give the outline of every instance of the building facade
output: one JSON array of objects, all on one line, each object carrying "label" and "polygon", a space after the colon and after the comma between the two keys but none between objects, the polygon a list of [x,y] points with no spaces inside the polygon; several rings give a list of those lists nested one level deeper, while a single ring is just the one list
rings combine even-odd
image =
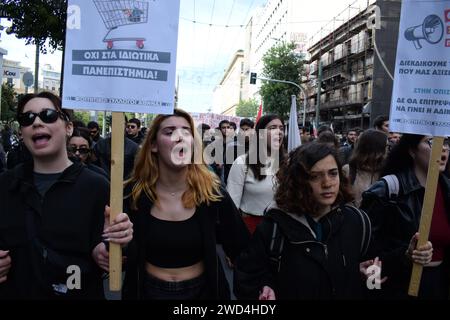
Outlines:
[{"label": "building facade", "polygon": [[56,69],[49,64],[45,64],[42,68],[41,70],[42,78],[42,82],[40,85],[41,90],[48,91],[49,91],[57,95],[61,94],[60,93],[61,77],[61,73],[55,70]]},{"label": "building facade", "polygon": [[219,110],[220,114],[231,116],[236,116],[236,109],[243,96],[242,88],[243,90],[244,72],[244,50],[238,50],[234,55],[219,84],[215,89],[213,95],[213,106],[214,110]]},{"label": "building facade", "polygon": [[[14,89],[17,94],[31,93],[35,91],[33,87],[26,88],[23,82],[23,75],[27,72],[31,72],[30,69],[21,65],[21,62],[12,60],[4,59],[3,66],[3,75],[2,82],[4,83],[8,82],[14,85]],[[46,64],[41,67],[41,79],[43,79],[39,81],[39,91],[49,91],[59,96],[60,92],[61,73],[57,71],[49,64]]]},{"label": "building facade", "polygon": [[346,132],[349,128],[359,127],[364,129],[371,126],[375,117],[382,114],[389,115],[393,81],[388,72],[393,74],[395,62],[401,0],[391,1],[372,1],[373,4],[346,21],[333,31],[324,35],[317,42],[313,42],[308,49],[310,56],[309,72],[307,81],[308,95],[307,121],[315,122],[316,110],[319,110],[319,124],[332,124],[336,132]]},{"label": "building facade", "polygon": [[[2,83],[9,83],[13,84],[15,92],[19,94],[25,94],[26,90],[25,86],[22,80],[24,73],[30,71],[29,68],[23,67],[19,61],[15,61],[6,59],[4,59],[3,66],[3,74]],[[33,88],[28,88],[29,92],[33,91]]]},{"label": "building facade", "polygon": [[254,85],[249,85],[250,75],[251,72],[255,72],[260,76],[263,69],[263,57],[270,48],[282,42],[293,42],[297,45],[295,51],[300,54],[306,54],[307,39],[307,35],[304,31],[304,25],[297,23],[302,20],[305,14],[302,8],[302,1],[296,0],[268,0],[264,6],[256,9],[253,13],[246,26],[244,73],[243,99],[246,100],[254,98],[259,98],[259,92],[260,84]]}]

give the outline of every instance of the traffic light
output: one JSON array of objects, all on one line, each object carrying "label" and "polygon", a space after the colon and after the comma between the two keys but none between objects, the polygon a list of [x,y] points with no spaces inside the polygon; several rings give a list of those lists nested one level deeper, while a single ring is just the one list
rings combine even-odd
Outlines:
[{"label": "traffic light", "polygon": [[257,77],[257,73],[252,73],[254,72],[250,73],[250,84],[256,84]]}]

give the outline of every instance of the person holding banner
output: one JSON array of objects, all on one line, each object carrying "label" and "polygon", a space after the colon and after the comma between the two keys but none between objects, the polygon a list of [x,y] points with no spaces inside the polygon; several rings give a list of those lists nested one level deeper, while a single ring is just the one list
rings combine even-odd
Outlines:
[{"label": "person holding banner", "polygon": [[176,108],[173,115],[158,115],[153,122],[138,154],[132,175],[126,184],[124,208],[127,208],[135,228],[135,237],[128,249],[126,273],[122,295],[125,299],[230,299],[230,292],[220,263],[216,254],[216,241],[221,243],[227,256],[233,260],[247,244],[249,235],[228,193],[220,187],[220,182],[214,173],[209,170],[203,160],[202,143],[195,128],[193,120],[189,114]]},{"label": "person holding banner", "polygon": [[404,134],[397,145],[391,150],[381,173],[382,178],[367,191],[363,193],[361,208],[367,212],[372,222],[373,230],[373,245],[371,250],[372,254],[379,255],[383,263],[383,275],[389,277],[381,292],[381,297],[388,298],[406,298],[407,294],[413,261],[424,266],[419,293],[419,298],[430,299],[448,299],[450,283],[449,279],[450,271],[448,263],[450,244],[450,180],[443,175],[449,156],[449,140],[445,140],[439,164],[440,173],[428,244],[416,249],[419,225],[425,190],[427,174],[433,138],[428,136],[409,134]]},{"label": "person holding banner", "polygon": [[66,143],[73,130],[71,122],[58,97],[48,92],[42,92],[38,94],[27,94],[18,103],[17,116],[24,142],[32,157],[32,161],[26,162],[0,175],[0,299],[104,299],[101,269],[108,270],[108,254],[103,241],[125,245],[131,240],[133,231],[127,215],[123,213],[117,217],[114,224],[109,225],[109,185],[106,179],[90,170],[80,163],[72,163],[68,158]]},{"label": "person holding banner", "polygon": [[352,200],[347,181],[340,167],[336,149],[328,144],[312,142],[291,151],[288,159],[282,165],[276,176],[277,180],[277,189],[275,195],[275,200],[258,226],[247,249],[238,258],[235,265],[235,292],[238,299],[282,300],[305,299],[348,299],[363,298],[364,277],[360,272],[365,273],[367,267],[373,264],[379,265],[378,259],[364,261],[370,240],[370,221],[366,214],[355,207],[346,204]]}]

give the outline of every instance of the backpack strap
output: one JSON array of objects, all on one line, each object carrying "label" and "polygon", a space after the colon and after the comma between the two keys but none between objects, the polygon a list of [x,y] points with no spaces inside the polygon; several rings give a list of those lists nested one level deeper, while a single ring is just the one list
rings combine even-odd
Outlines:
[{"label": "backpack strap", "polygon": [[394,174],[389,174],[391,175],[387,175],[381,178],[382,179],[387,183],[388,189],[388,195],[389,199],[396,197],[399,195],[400,188],[399,181],[396,175]]},{"label": "backpack strap", "polygon": [[371,237],[371,231],[372,229],[370,220],[367,214],[362,210],[352,205],[351,205],[346,204],[345,207],[350,209],[354,212],[360,217],[362,225],[362,235],[360,248],[360,252],[363,257],[367,252],[370,243]]},{"label": "backpack strap", "polygon": [[280,230],[279,229],[278,223],[274,221],[273,225],[271,243],[270,241],[269,252],[270,266],[272,274],[274,274],[278,273],[280,269],[282,252],[284,244],[284,236]]}]

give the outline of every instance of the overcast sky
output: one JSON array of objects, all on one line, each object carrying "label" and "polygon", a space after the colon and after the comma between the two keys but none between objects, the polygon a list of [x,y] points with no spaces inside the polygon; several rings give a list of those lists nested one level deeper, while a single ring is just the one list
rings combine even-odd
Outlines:
[{"label": "overcast sky", "polygon": [[[212,98],[213,90],[220,80],[234,53],[239,49],[244,49],[244,33],[245,27],[238,27],[241,25],[245,26],[254,9],[265,4],[268,0],[181,0],[177,64],[177,73],[179,77],[179,106],[187,111],[206,112],[212,105]],[[316,32],[335,16],[347,8],[354,0],[300,0],[303,8],[298,23],[302,26],[301,31],[311,34]],[[23,65],[29,67],[34,71],[34,62],[35,50],[34,46],[25,46],[24,41],[16,39],[13,35],[7,35],[2,31],[0,46],[9,52],[5,58],[10,60],[21,61]],[[40,56],[41,64],[50,63],[60,71],[61,65],[61,52]],[[354,11],[365,6],[367,0],[357,0]],[[7,21],[2,18],[1,25],[7,25]],[[347,10],[344,15],[349,15]]]}]

